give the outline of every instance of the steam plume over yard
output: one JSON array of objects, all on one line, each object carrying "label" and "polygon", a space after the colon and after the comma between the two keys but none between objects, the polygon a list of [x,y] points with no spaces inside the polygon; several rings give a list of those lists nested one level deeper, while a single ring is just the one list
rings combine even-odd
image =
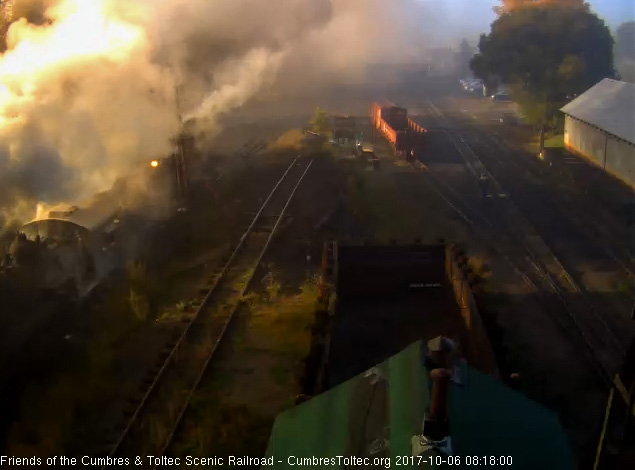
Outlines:
[{"label": "steam plume over yard", "polygon": [[180,130],[180,117],[196,120],[199,132],[214,133],[218,128],[220,115],[243,104],[270,86],[298,87],[318,79],[326,82],[359,81],[367,64],[393,60],[393,51],[400,50],[400,60],[410,61],[423,55],[422,47],[431,37],[437,21],[422,2],[407,0],[389,3],[376,0],[279,0],[264,2],[257,0],[195,0],[184,3],[176,0],[12,0],[1,2],[0,30],[4,52],[0,56],[0,231],[8,222],[32,219],[37,203],[75,202],[110,187],[114,180],[153,158],[167,155],[171,149],[170,139]]}]

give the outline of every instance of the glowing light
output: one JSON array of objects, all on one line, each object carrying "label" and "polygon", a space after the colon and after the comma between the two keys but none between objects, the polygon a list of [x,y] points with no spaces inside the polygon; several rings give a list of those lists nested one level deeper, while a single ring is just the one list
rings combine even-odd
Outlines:
[{"label": "glowing light", "polygon": [[159,162],[157,160],[153,160],[150,162],[150,166],[154,168],[158,167],[159,166]]}]

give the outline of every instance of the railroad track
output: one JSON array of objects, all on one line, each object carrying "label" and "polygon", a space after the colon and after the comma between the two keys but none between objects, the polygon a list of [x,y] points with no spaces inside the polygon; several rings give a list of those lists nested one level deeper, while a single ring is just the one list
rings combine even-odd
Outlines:
[{"label": "railroad track", "polygon": [[240,149],[237,150],[236,155],[243,158],[250,156],[254,156],[258,154],[266,149],[268,144],[265,139],[260,139],[252,138],[242,145]]},{"label": "railroad track", "polygon": [[532,289],[543,306],[554,317],[567,333],[572,330],[577,332],[598,375],[606,385],[611,383],[615,369],[621,364],[625,350],[603,317],[592,307],[584,292],[535,229],[522,214],[504,189],[440,109],[428,101],[431,114],[441,122],[444,132],[462,157],[468,170],[475,176],[483,173],[487,174],[494,187],[496,197],[491,201],[476,203],[459,194],[448,184],[429,171],[425,172],[432,184],[433,189],[455,209],[463,219],[488,240],[493,249],[507,261]]},{"label": "railroad track", "polygon": [[[565,203],[555,198],[551,202],[557,205],[560,211],[568,214],[567,219],[573,223],[578,231],[585,234],[589,239],[594,241],[599,248],[621,268],[632,282],[635,278],[635,255],[632,244],[624,243],[625,239],[630,241],[630,234],[624,232],[624,228],[619,226],[611,216],[605,212],[604,208],[599,206],[593,198],[587,196],[586,191],[582,192],[578,191],[578,195],[585,198],[584,207],[592,206],[590,210],[581,210],[579,202],[573,200],[569,194],[560,194],[565,200]],[[511,167],[522,174],[528,174],[532,176],[541,172],[538,163],[533,156],[529,160],[525,158],[518,158],[520,151],[511,147],[497,132],[479,130],[477,137],[473,139],[475,146],[480,146],[486,150],[485,154],[495,159],[497,164],[507,166],[506,171]],[[429,101],[428,106],[434,115],[445,119],[443,112]],[[471,129],[476,129],[474,121],[468,121],[467,126]],[[624,235],[619,238],[618,233]]]},{"label": "railroad track", "polygon": [[[166,355],[160,367],[149,376],[144,394],[134,404],[126,424],[106,455],[111,458],[142,456],[160,456],[170,445],[188,408],[189,403],[206,371],[213,360],[221,342],[228,340],[228,330],[236,313],[241,306],[257,268],[266,252],[297,190],[312,164],[312,160],[303,160],[298,157],[292,161],[274,187],[241,237],[226,263],[215,278],[183,330]],[[267,217],[271,226],[268,232],[253,230],[262,221],[265,211],[276,213],[278,217]],[[139,467],[154,468],[144,460]],[[131,460],[131,466],[137,467]]]},{"label": "railroad track", "polygon": [[[620,267],[631,280],[635,279],[635,258],[630,247],[622,242],[629,237],[617,238],[615,234],[621,232],[607,216],[600,216],[599,211],[593,209],[592,213],[580,210],[579,205],[567,198],[566,207],[554,197],[553,202],[560,210],[569,214],[568,219],[575,225],[577,230],[586,235],[590,240],[594,240],[599,248]],[[519,161],[517,154],[513,149],[506,145],[499,135],[492,133],[487,133],[488,140],[478,139],[478,143],[492,155],[498,165],[508,164],[520,173],[528,172],[533,175],[536,170],[526,162]],[[589,198],[585,198],[588,204],[593,203]],[[501,157],[505,158],[505,162],[501,161]]]}]

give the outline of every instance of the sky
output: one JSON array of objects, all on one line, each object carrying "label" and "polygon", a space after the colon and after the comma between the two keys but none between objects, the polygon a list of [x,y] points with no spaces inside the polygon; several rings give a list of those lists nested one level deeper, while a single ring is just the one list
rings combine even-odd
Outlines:
[{"label": "sky", "polygon": [[[461,31],[463,36],[475,39],[481,34],[489,31],[489,26],[495,17],[492,7],[501,4],[496,0],[441,0],[420,0],[425,3],[433,3],[435,7],[441,10],[441,14],[446,18],[451,19],[452,23],[457,28],[452,28],[454,32]],[[613,29],[623,22],[635,20],[635,8],[633,0],[588,0],[593,10]]]}]

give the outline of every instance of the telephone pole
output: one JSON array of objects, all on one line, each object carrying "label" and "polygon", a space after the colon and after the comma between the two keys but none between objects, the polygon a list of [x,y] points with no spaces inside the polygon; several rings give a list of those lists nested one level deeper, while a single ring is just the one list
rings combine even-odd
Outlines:
[{"label": "telephone pole", "polygon": [[179,129],[174,141],[176,145],[176,153],[174,156],[174,164],[176,188],[176,198],[179,205],[179,210],[183,207],[187,200],[187,190],[188,184],[186,159],[189,148],[185,148],[188,138],[185,129],[185,125],[181,111],[181,106],[179,88],[179,84],[175,81],[174,89],[175,93],[175,102],[177,117],[179,124]]}]

